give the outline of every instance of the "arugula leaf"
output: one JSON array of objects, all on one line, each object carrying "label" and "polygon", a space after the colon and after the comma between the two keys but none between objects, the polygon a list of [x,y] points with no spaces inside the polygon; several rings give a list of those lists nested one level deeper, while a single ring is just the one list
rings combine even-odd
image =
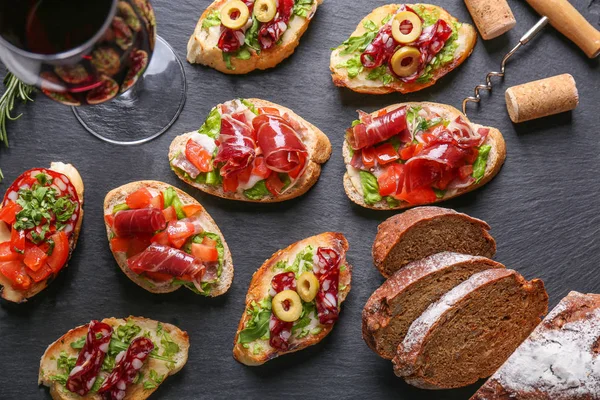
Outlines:
[{"label": "arugula leaf", "polygon": [[269,328],[269,323],[271,312],[271,298],[267,297],[258,303],[253,300],[246,311],[250,317],[247,322],[245,327],[239,334],[238,342],[244,344],[250,343],[260,338],[268,338],[270,333]]},{"label": "arugula leaf", "polygon": [[386,65],[382,65],[378,67],[371,70],[367,76],[367,79],[372,80],[379,80],[385,85],[387,85],[396,79],[389,73]]},{"label": "arugula leaf", "polygon": [[145,381],[144,381],[143,385],[144,389],[149,390],[154,389],[160,385],[164,379],[164,375],[160,375],[153,369],[151,369],[149,373],[149,379]]},{"label": "arugula leaf", "polygon": [[248,198],[252,200],[258,200],[270,195],[270,191],[266,188],[266,180],[259,181],[251,188],[243,191],[243,194]]},{"label": "arugula leaf", "polygon": [[343,63],[337,65],[336,68],[346,68],[347,72],[349,78],[354,78],[360,74],[364,69],[363,65],[360,58],[360,54],[357,54],[351,58],[350,58]]},{"label": "arugula leaf", "polygon": [[258,34],[260,27],[260,22],[253,16],[252,24],[250,28],[246,31],[245,36],[245,44],[249,47],[255,50],[258,55],[261,51],[260,43],[258,39]]},{"label": "arugula leaf", "polygon": [[381,24],[382,26],[386,24],[393,18],[393,14],[389,14],[384,18],[382,19]]},{"label": "arugula leaf", "polygon": [[364,171],[359,171],[359,174],[363,191],[363,196],[365,203],[371,205],[377,203],[383,199],[379,193],[379,188],[378,184],[377,179],[374,175],[368,172]]},{"label": "arugula leaf", "polygon": [[204,134],[214,139],[218,138],[220,133],[221,125],[221,117],[218,108],[214,107],[210,112],[207,118],[203,124],[198,131],[200,134]]},{"label": "arugula leaf", "polygon": [[83,348],[85,344],[86,338],[85,336],[84,336],[79,339],[71,343],[70,346],[72,348],[78,350]]},{"label": "arugula leaf", "polygon": [[473,171],[472,175],[475,179],[477,184],[482,179],[485,174],[486,167],[487,165],[487,161],[491,147],[490,145],[483,145],[478,148],[479,152],[476,160],[473,165]]},{"label": "arugula leaf", "polygon": [[136,336],[138,336],[141,331],[141,327],[137,325],[130,319],[125,325],[121,325],[117,327],[116,331],[114,333],[119,340],[129,344]]},{"label": "arugula leaf", "polygon": [[378,32],[376,31],[368,31],[363,34],[359,36],[352,36],[345,40],[339,47],[343,49],[340,51],[340,55],[342,56],[355,53],[361,53],[365,51],[369,44],[373,41],[376,36]]},{"label": "arugula leaf", "polygon": [[291,333],[293,334],[300,329],[300,333],[296,335],[299,337],[307,336],[308,332],[309,331],[304,329],[310,324],[311,320],[311,315],[315,314],[316,307],[313,301],[308,303],[304,302],[303,305],[303,309],[299,319],[295,322],[292,328]]},{"label": "arugula leaf", "polygon": [[306,18],[309,16],[308,15],[312,8],[313,0],[296,0],[293,9],[293,14],[300,16],[298,17]]},{"label": "arugula leaf", "polygon": [[440,17],[439,9],[436,8],[432,9],[428,9],[422,5],[416,5],[412,7],[416,14],[420,16],[423,21],[423,27],[426,27],[435,24]]},{"label": "arugula leaf", "polygon": [[386,196],[385,199],[387,203],[389,208],[393,208],[397,207],[400,203],[398,200],[390,196]]},{"label": "arugula leaf", "polygon": [[216,26],[221,24],[220,12],[217,10],[213,10],[204,20],[201,27],[207,29],[213,26]]},{"label": "arugula leaf", "polygon": [[226,66],[227,69],[231,70],[235,70],[235,68],[231,63],[231,57],[232,57],[231,53],[223,52],[222,53],[223,61],[225,62]]},{"label": "arugula leaf", "polygon": [[163,348],[162,356],[172,359],[173,356],[179,353],[180,349],[177,343],[173,341],[169,333],[163,330],[161,340],[161,344]]},{"label": "arugula leaf", "polygon": [[106,378],[101,376],[97,377],[91,389],[90,390],[91,393],[97,393],[98,391],[102,385]]}]

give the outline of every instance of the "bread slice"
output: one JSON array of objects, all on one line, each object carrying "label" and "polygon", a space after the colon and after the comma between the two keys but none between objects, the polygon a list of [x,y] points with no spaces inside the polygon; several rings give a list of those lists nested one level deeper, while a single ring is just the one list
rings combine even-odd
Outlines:
[{"label": "bread slice", "polygon": [[451,209],[432,206],[423,206],[414,208],[389,218],[379,225],[377,234],[372,247],[372,252],[374,263],[384,277],[388,278],[395,272],[402,269],[409,263],[437,253],[448,251],[492,258],[496,251],[496,242],[488,232],[490,227],[486,222],[455,211]]},{"label": "bread slice", "polygon": [[[118,327],[128,323],[137,325],[142,329],[136,337],[146,333],[154,343],[157,354],[162,355],[164,350],[163,337],[161,332],[166,332],[178,347],[179,351],[173,355],[173,363],[149,357],[139,372],[144,376],[135,383],[128,386],[124,400],[142,400],[147,398],[154,392],[167,376],[173,375],[181,370],[188,360],[189,338],[187,332],[181,330],[175,326],[167,323],[163,323],[145,318],[131,316],[124,319],[108,318],[101,321],[111,326],[115,332]],[[60,383],[51,377],[65,373],[58,365],[57,361],[63,352],[69,357],[77,358],[79,351],[70,347],[72,343],[87,335],[89,323],[72,329],[62,336],[48,347],[41,358],[38,382],[39,385],[44,385],[50,388],[50,394],[54,400],[73,400],[78,399],[101,400],[101,395],[91,392],[83,397],[69,391]],[[149,381],[151,370],[164,379],[160,382]],[[157,324],[162,324],[160,333]],[[108,372],[102,371],[101,374],[105,376]],[[145,381],[152,384],[144,386]]]},{"label": "bread slice", "polygon": [[[81,227],[84,212],[83,207],[84,191],[84,187],[82,179],[78,171],[73,165],[60,162],[52,162],[49,169],[56,172],[64,174],[72,183],[78,195],[80,206],[80,216],[69,242],[70,248],[68,262],[76,246]],[[17,303],[21,303],[34,296],[46,288],[55,277],[51,275],[49,278],[36,283],[33,281],[31,286],[27,291],[17,290],[12,287],[10,281],[0,273],[0,296],[6,300]],[[4,236],[8,233],[10,235],[8,226],[4,222],[0,221],[0,235],[3,236],[2,242],[11,239]],[[64,264],[63,269],[69,265]]]},{"label": "bread slice", "polygon": [[[476,30],[470,24],[462,23],[458,31],[458,45],[454,53],[454,60],[434,70],[431,80],[421,83],[417,82],[405,83],[399,80],[395,80],[386,85],[379,80],[371,80],[367,78],[371,70],[365,69],[354,78],[349,78],[347,69],[338,67],[351,58],[354,54],[341,55],[342,48],[339,47],[333,50],[330,59],[330,68],[334,85],[342,87],[346,87],[356,92],[370,94],[385,94],[394,92],[407,93],[418,91],[435,84],[437,80],[444,76],[464,62],[472,52],[477,40]],[[364,24],[372,21],[379,27],[385,18],[396,13],[401,4],[388,4],[375,9],[360,22],[351,37],[363,35],[366,31]],[[411,7],[419,6],[430,12],[439,13],[439,18],[444,20],[452,26],[458,20],[441,7],[429,4],[406,4]]]},{"label": "bread slice", "polygon": [[220,26],[215,26],[208,28],[203,28],[203,22],[214,10],[220,10],[230,0],[216,0],[203,12],[187,45],[187,60],[191,63],[197,63],[205,65],[227,74],[245,74],[257,69],[262,70],[274,67],[289,56],[293,54],[317,9],[323,0],[314,0],[311,9],[305,18],[292,14],[288,27],[281,39],[281,43],[268,50],[262,50],[259,55],[253,49],[249,49],[251,55],[249,59],[245,60],[234,57],[230,60],[232,68],[229,68],[223,58],[223,53],[217,46],[220,35]]},{"label": "bread slice", "polygon": [[338,308],[341,308],[341,304],[346,298],[351,288],[352,266],[346,261],[346,253],[348,249],[348,243],[346,239],[341,233],[327,232],[304,239],[278,251],[261,266],[253,275],[245,301],[245,311],[239,323],[234,342],[233,355],[236,360],[248,366],[257,366],[281,355],[298,351],[319,342],[333,330],[333,324],[323,325],[314,319],[310,326],[321,328],[319,332],[312,332],[301,338],[292,335],[289,350],[284,352],[273,348],[269,345],[269,339],[258,339],[246,347],[239,341],[240,332],[245,328],[252,316],[247,312],[254,302],[258,303],[269,296],[272,278],[277,274],[283,272],[275,267],[279,262],[283,261],[289,264],[293,262],[297,254],[308,246],[312,246],[314,252],[320,247],[334,248],[341,256],[340,265],[338,300]]},{"label": "bread slice", "polygon": [[[454,120],[459,116],[474,129],[483,128],[488,128],[489,132],[484,145],[490,145],[491,149],[488,156],[486,167],[484,175],[479,182],[465,188],[459,189],[454,193],[448,192],[442,197],[437,199],[434,203],[445,201],[476,189],[484,185],[490,181],[498,174],[506,158],[506,145],[503,137],[501,133],[497,128],[489,127],[470,122],[467,117],[454,107],[444,104],[428,102],[408,102],[388,106],[381,110],[376,111],[370,114],[376,116],[380,111],[385,110],[389,112],[399,107],[406,106],[419,107],[417,106],[426,107],[439,114],[444,119]],[[348,172],[344,174],[344,188],[348,197],[355,203],[363,207],[379,210],[403,209],[415,206],[404,201],[400,201],[398,206],[394,207],[390,207],[386,201],[382,200],[374,204],[368,204],[364,201],[364,197],[357,189]],[[343,142],[343,152],[344,162],[347,166],[351,163],[352,157],[347,140]]]},{"label": "bread slice", "polygon": [[550,312],[544,320],[482,387],[473,395],[472,400],[527,399],[544,400],[598,399],[600,395],[600,360],[598,356],[600,343],[600,294],[583,294],[572,291]]},{"label": "bread slice", "polygon": [[[104,215],[110,215],[114,206],[125,202],[126,197],[130,194],[143,187],[159,191],[163,191],[170,187],[174,189],[179,197],[184,206],[192,204],[202,206],[194,198],[181,190],[168,184],[158,181],[147,180],[132,182],[114,189],[107,194],[104,201]],[[231,253],[227,244],[222,234],[217,225],[205,209],[202,209],[200,216],[202,225],[206,231],[219,235],[224,249],[222,273],[218,282],[212,286],[208,296],[212,297],[224,294],[230,287],[233,279],[234,271]],[[116,253],[111,249],[114,257],[122,271],[135,283],[145,289],[153,293],[168,293],[179,289],[183,285],[173,285],[168,281],[163,283],[153,282],[140,276],[129,269],[127,265],[127,260],[126,253],[122,252]],[[105,225],[110,242],[112,232],[111,228],[105,221]]]},{"label": "bread slice", "polygon": [[[178,170],[172,167],[173,170],[179,178],[188,184],[204,192],[223,198],[251,202],[280,202],[304,195],[317,181],[321,173],[321,164],[324,164],[329,158],[331,154],[331,144],[327,136],[315,126],[287,108],[269,101],[253,98],[246,100],[253,104],[256,108],[265,107],[277,108],[282,115],[287,114],[291,119],[296,121],[304,127],[307,134],[303,139],[308,151],[308,164],[304,172],[295,184],[294,187],[277,197],[269,196],[264,197],[258,200],[252,200],[237,192],[233,193],[224,191],[221,186],[214,186],[195,182],[186,177]],[[169,151],[169,160],[171,161],[180,152],[184,152],[186,144],[190,137],[194,132],[190,132],[185,134],[175,137],[170,146]]]},{"label": "bread slice", "polygon": [[395,356],[398,346],[403,340],[411,324],[426,310],[429,305],[438,300],[447,292],[476,273],[493,268],[505,268],[502,264],[483,257],[473,256],[449,252],[442,252],[411,263],[393,275],[371,295],[363,310],[362,317],[362,337],[371,349],[382,357],[390,360]]},{"label": "bread slice", "polygon": [[535,279],[529,282],[514,270],[491,269],[477,273],[447,293],[438,301],[430,306],[410,327],[393,360],[396,375],[403,377],[408,383],[421,388],[430,389],[455,388],[469,385],[492,374],[533,330],[547,311],[548,299],[542,280]]}]

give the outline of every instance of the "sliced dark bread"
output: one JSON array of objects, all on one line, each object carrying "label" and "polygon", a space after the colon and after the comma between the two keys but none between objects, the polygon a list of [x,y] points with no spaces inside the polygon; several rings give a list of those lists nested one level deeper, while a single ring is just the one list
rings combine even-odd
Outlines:
[{"label": "sliced dark bread", "polygon": [[517,271],[502,269],[492,269],[477,273],[444,295],[440,300],[433,304],[412,324],[393,361],[396,375],[404,377],[409,384],[426,389],[456,388],[475,383],[478,379],[489,377],[510,355],[533,330],[547,311],[548,298],[542,281],[537,279],[527,282]]},{"label": "sliced dark bread", "polygon": [[365,305],[362,315],[362,330],[363,338],[370,348],[382,357],[390,360],[395,356],[398,346],[403,340],[410,326],[427,308],[430,304],[438,300],[447,292],[476,273],[484,270],[505,267],[501,264],[484,257],[467,255],[449,252],[443,252],[415,261],[398,271],[373,293]]},{"label": "sliced dark bread", "polygon": [[600,295],[570,292],[548,315],[544,320],[499,369],[480,389],[471,399],[476,400],[516,399],[537,400],[569,400],[574,399],[583,400],[600,399]]},{"label": "sliced dark bread", "polygon": [[482,256],[490,258],[494,256],[496,249],[495,239],[487,232],[490,228],[486,222],[452,210],[440,207],[426,206],[411,209],[388,219],[379,225],[377,234],[372,249],[374,264],[386,278],[409,263],[433,254],[446,251]]}]

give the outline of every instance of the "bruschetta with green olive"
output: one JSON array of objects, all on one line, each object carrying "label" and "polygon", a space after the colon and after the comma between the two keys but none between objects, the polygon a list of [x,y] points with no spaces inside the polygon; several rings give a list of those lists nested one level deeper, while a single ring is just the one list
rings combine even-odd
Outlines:
[{"label": "bruschetta with green olive", "polygon": [[322,0],[215,0],[203,13],[187,45],[187,58],[189,62],[203,64],[227,74],[244,74],[257,69],[263,70],[274,67],[294,52]]},{"label": "bruschetta with green olive", "polygon": [[284,249],[277,252],[254,273],[246,298],[245,311],[240,321],[234,341],[233,355],[236,360],[248,366],[260,365],[278,356],[301,350],[319,342],[330,333],[339,317],[342,302],[346,299],[351,287],[352,268],[346,259],[348,242],[342,233],[326,232],[295,243]]},{"label": "bruschetta with green olive", "polygon": [[331,145],[326,135],[316,127],[285,107],[261,99],[237,99],[215,106],[199,130],[178,136],[172,142],[169,151],[169,160],[172,169],[179,178],[198,189],[210,194],[224,198],[252,202],[279,202],[297,197],[307,192],[317,181],[321,172],[321,165],[329,159],[331,152]]},{"label": "bruschetta with green olive", "polygon": [[383,94],[395,92],[407,93],[417,91],[432,85],[443,76],[460,65],[472,53],[477,37],[475,30],[471,25],[460,22],[441,7],[428,4],[389,4],[377,8],[364,18],[350,37],[331,52],[330,67],[334,84],[358,92],[370,94]]},{"label": "bruschetta with green olive", "polygon": [[73,165],[60,162],[52,162],[49,168],[36,168],[28,170],[19,176],[7,190],[0,209],[0,283],[1,297],[9,301],[20,303],[37,294],[48,286],[48,285],[66,265],[76,245],[83,218],[83,202],[84,186],[80,175]]},{"label": "bruschetta with green olive", "polygon": [[111,250],[120,268],[136,284],[153,293],[168,293],[184,287],[198,294],[214,297],[225,293],[231,285],[234,273],[231,254],[223,236],[215,222],[204,208],[193,198],[184,192],[168,184],[156,181],[137,181],[118,187],[107,194],[104,203],[104,217]]}]

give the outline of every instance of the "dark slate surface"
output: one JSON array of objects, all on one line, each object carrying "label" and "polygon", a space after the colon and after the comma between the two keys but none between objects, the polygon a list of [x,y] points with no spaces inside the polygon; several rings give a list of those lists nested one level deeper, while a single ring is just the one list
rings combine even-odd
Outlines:
[{"label": "dark slate surface", "polygon": [[[330,49],[347,38],[361,18],[384,1],[327,1],[318,12],[295,54],[275,69],[242,76],[228,76],[201,66],[185,65],[189,87],[187,103],[178,121],[166,134],[151,143],[135,147],[117,147],[99,141],[79,126],[70,110],[37,94],[35,105],[18,108],[26,113],[19,122],[10,124],[10,149],[1,149],[1,166],[7,178],[1,189],[24,170],[56,160],[70,161],[80,169],[86,186],[86,211],[81,238],[68,269],[44,292],[22,306],[0,302],[0,399],[48,399],[47,389],[36,387],[39,359],[47,345],[73,327],[93,319],[114,316],[140,315],[176,324],[191,334],[190,358],[185,368],[161,386],[154,398],[183,399],[208,398],[323,398],[466,399],[477,389],[477,385],[459,390],[431,392],[414,389],[393,375],[391,364],[372,353],[360,338],[361,311],[366,299],[384,281],[372,264],[370,252],[377,225],[394,213],[368,211],[352,204],[342,190],[343,165],[340,148],[345,130],[359,108],[372,111],[394,102],[428,100],[457,106],[501,59],[538,17],[524,2],[510,1],[518,22],[511,32],[493,41],[478,43],[472,56],[464,64],[433,87],[411,95],[365,96],[332,86],[328,68]],[[509,62],[507,78],[469,114],[473,120],[499,128],[504,133],[508,150],[507,162],[498,176],[484,188],[442,205],[487,220],[498,243],[497,259],[529,278],[543,278],[553,306],[571,290],[600,293],[599,199],[600,141],[598,136],[600,92],[599,60],[588,60],[580,50],[550,27]],[[170,171],[166,156],[168,145],[175,135],[198,128],[213,105],[237,97],[260,97],[288,106],[329,134],[334,151],[317,185],[303,197],[282,204],[257,205],[221,200],[187,187]],[[153,295],[130,282],[117,267],[107,245],[102,216],[102,199],[111,188],[140,179],[160,179],[189,192],[205,206],[220,226],[232,250],[236,273],[230,293],[216,299],[205,299],[185,290],[166,295]],[[329,229],[343,232],[350,241],[349,259],[355,267],[352,290],[334,332],[319,345],[251,369],[235,362],[231,355],[232,343],[251,275],[273,252],[297,240]],[[509,86],[567,72],[573,73],[579,89],[581,105],[573,112],[513,126],[506,112],[503,93]],[[160,32],[184,59],[187,40],[208,0],[154,1]],[[578,0],[572,3],[598,27],[600,23],[600,1]],[[442,2],[461,21],[472,21],[461,0]]]}]

